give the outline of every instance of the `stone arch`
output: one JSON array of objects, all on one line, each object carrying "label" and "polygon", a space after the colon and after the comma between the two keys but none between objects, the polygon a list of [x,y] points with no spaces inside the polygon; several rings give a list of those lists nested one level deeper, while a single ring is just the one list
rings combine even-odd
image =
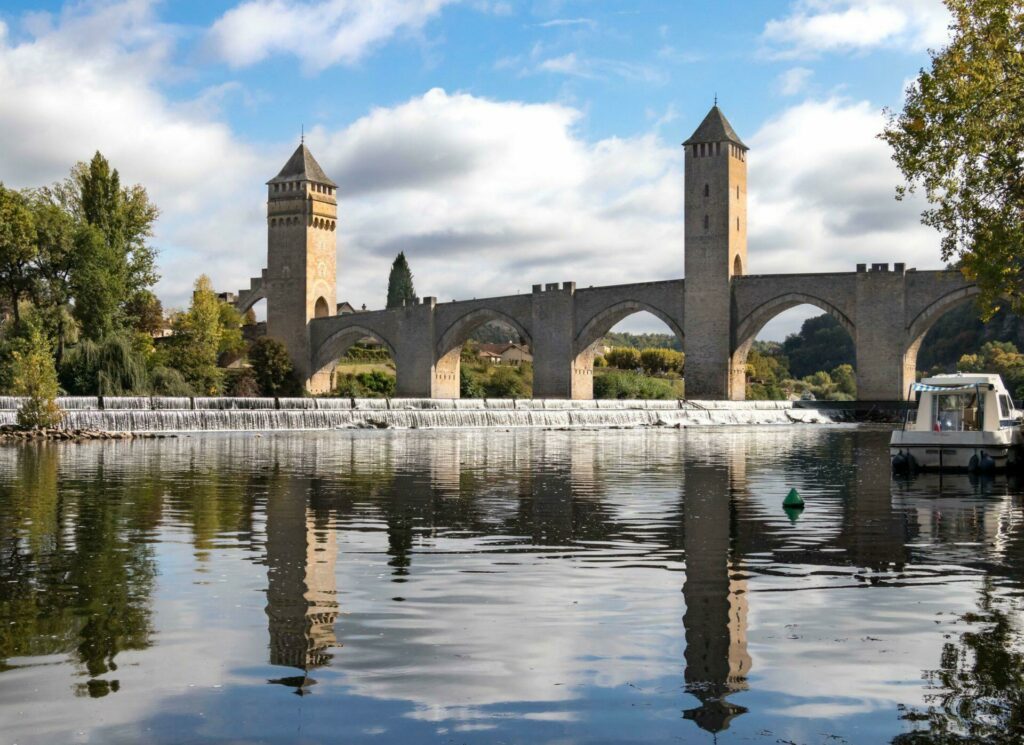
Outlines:
[{"label": "stone arch", "polygon": [[532,334],[515,318],[498,310],[484,307],[470,311],[457,319],[442,333],[436,345],[436,354],[439,359],[465,343],[474,330],[489,322],[499,321],[514,328],[527,345],[532,345]]},{"label": "stone arch", "polygon": [[257,291],[246,293],[240,293],[235,305],[236,310],[243,315],[257,303],[267,297],[265,288],[261,286]]},{"label": "stone arch", "polygon": [[451,323],[439,338],[435,346],[434,378],[437,389],[442,392],[441,397],[448,398],[460,398],[460,388],[461,358],[462,347],[474,330],[489,322],[499,321],[515,329],[523,341],[532,348],[532,336],[527,328],[514,317],[492,308],[482,307],[469,311]]},{"label": "stone arch", "polygon": [[771,299],[758,306],[737,324],[733,338],[733,348],[730,358],[730,368],[729,383],[731,400],[744,400],[746,393],[746,361],[751,347],[761,329],[775,317],[789,309],[806,304],[817,307],[837,320],[852,338],[856,339],[854,324],[844,312],[831,303],[821,298],[803,293],[787,293]]},{"label": "stone arch", "polygon": [[350,347],[362,339],[368,337],[376,339],[387,348],[393,360],[397,361],[396,349],[393,343],[383,334],[366,326],[352,325],[338,330],[322,342],[317,349],[311,350],[311,368],[312,376],[330,375],[339,359],[345,354]]},{"label": "stone arch", "polygon": [[653,315],[666,324],[673,333],[682,341],[684,337],[681,325],[667,313],[658,307],[645,302],[634,300],[624,300],[616,303],[598,312],[588,320],[574,340],[573,351],[575,355],[580,355],[587,350],[617,324],[629,316],[641,312],[647,312]]},{"label": "stone arch", "polygon": [[616,302],[595,313],[583,326],[573,341],[571,367],[573,398],[593,399],[593,366],[595,354],[594,349],[595,343],[616,325],[629,316],[642,312],[647,312],[661,320],[680,341],[684,340],[681,322],[660,308],[647,302],[632,299]]},{"label": "stone arch", "polygon": [[314,318],[322,318],[330,315],[330,309],[327,300],[322,296],[317,298],[314,307]]},{"label": "stone arch", "polygon": [[741,258],[739,254],[737,254],[734,259],[733,266],[733,276],[743,276],[743,263]]},{"label": "stone arch", "polygon": [[972,299],[978,295],[979,291],[976,285],[969,285],[952,291],[935,300],[922,310],[911,322],[908,327],[903,352],[902,362],[905,381],[914,381],[916,377],[916,369],[918,354],[923,341],[928,332],[937,321],[948,312]]}]

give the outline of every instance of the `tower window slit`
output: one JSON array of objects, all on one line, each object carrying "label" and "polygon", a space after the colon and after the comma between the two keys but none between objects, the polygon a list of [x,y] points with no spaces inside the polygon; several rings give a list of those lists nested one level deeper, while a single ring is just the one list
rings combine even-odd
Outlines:
[{"label": "tower window slit", "polygon": [[706,213],[704,216],[703,223],[704,229],[705,231],[709,229],[709,217]]},{"label": "tower window slit", "polygon": [[709,197],[710,193],[709,188],[709,184],[706,183],[704,186],[704,195],[705,197]]}]

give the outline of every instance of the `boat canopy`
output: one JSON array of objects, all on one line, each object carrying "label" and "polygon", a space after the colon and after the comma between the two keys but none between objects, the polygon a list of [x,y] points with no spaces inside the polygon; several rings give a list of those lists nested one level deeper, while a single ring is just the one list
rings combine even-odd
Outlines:
[{"label": "boat canopy", "polygon": [[979,383],[964,385],[963,384],[954,386],[923,384],[925,383],[913,383],[911,390],[914,392],[940,392],[947,393],[970,392],[975,392],[982,387],[988,388],[989,384]]}]

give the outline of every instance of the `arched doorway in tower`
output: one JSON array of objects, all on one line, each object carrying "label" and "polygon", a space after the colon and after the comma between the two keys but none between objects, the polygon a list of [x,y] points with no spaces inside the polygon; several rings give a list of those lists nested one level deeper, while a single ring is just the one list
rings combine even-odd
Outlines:
[{"label": "arched doorway in tower", "polygon": [[578,354],[574,362],[574,371],[577,375],[592,374],[592,392],[595,399],[672,399],[685,397],[683,377],[684,369],[683,336],[678,326],[659,310],[640,302],[627,301],[618,303],[599,312],[584,327],[577,341]]},{"label": "arched doorway in tower", "polygon": [[787,400],[802,399],[852,400],[856,398],[856,363],[852,324],[841,314],[826,303],[813,298],[787,297],[768,302],[741,322],[738,329],[738,343],[731,360],[731,398],[735,400]]},{"label": "arched doorway in tower", "polygon": [[451,322],[441,336],[436,350],[435,385],[441,397],[462,398],[530,398],[533,391],[533,371],[532,340],[526,327],[517,319],[503,312],[484,307],[468,310]]},{"label": "arched doorway in tower", "polygon": [[320,318],[325,317],[330,315],[330,308],[326,299],[321,296],[316,300],[314,308],[314,318]]},{"label": "arched doorway in tower", "polygon": [[385,398],[395,395],[397,380],[397,367],[395,351],[391,342],[374,330],[356,325],[342,329],[326,340],[314,354],[313,376],[317,383],[314,390],[323,395],[354,398]]}]

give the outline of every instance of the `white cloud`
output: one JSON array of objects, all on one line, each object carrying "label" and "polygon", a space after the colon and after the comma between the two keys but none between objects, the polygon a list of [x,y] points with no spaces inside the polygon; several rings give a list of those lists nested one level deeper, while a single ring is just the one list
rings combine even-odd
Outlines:
[{"label": "white cloud", "polygon": [[[646,134],[589,141],[578,130],[584,113],[567,105],[493,100],[435,89],[393,107],[375,109],[348,125],[314,130],[307,139],[326,171],[340,184],[339,297],[374,307],[383,305],[388,265],[400,249],[410,257],[419,293],[447,299],[528,292],[533,283],[572,280],[583,286],[671,278],[683,273],[682,152],[677,144],[704,112],[690,112],[671,131],[655,120]],[[175,32],[154,21],[148,3],[131,0],[54,17],[24,42],[0,34],[0,177],[10,186],[37,186],[65,176],[71,165],[101,149],[130,183],[143,182],[162,211],[154,243],[162,250],[160,294],[169,306],[186,303],[191,283],[200,270],[210,274],[219,289],[238,289],[266,264],[265,181],[279,170],[296,143],[250,145],[221,120],[215,99],[235,87],[223,83],[190,101],[171,103],[156,85],[167,72]],[[939,264],[936,235],[918,224],[919,202],[895,203],[892,188],[900,180],[884,144],[875,138],[883,119],[868,103],[834,99],[786,108],[755,132],[741,133],[750,145],[750,262],[753,273],[850,270],[857,261],[903,261],[926,268]]]},{"label": "white cloud", "polygon": [[249,0],[226,12],[211,28],[210,37],[215,50],[233,67],[250,66],[274,54],[291,54],[301,59],[308,70],[317,71],[338,63],[355,64],[377,46],[398,34],[416,32],[453,0],[321,0],[317,2],[301,2],[297,0]]},{"label": "white cloud", "polygon": [[163,250],[160,262],[165,279],[158,288],[173,303],[182,303],[200,266],[214,275],[223,274],[233,252],[261,250],[263,230],[256,195],[262,193],[261,182],[270,166],[260,162],[262,156],[238,141],[230,128],[206,114],[210,108],[204,94],[195,101],[173,104],[158,93],[153,81],[166,73],[173,34],[153,20],[148,2],[127,1],[81,9],[33,24],[39,34],[19,43],[0,43],[0,148],[1,178],[13,187],[39,186],[65,177],[73,164],[100,150],[121,172],[123,183],[143,183],[164,214],[156,226],[155,244]]},{"label": "white cloud", "polygon": [[894,186],[902,181],[886,145],[875,137],[885,123],[881,113],[869,104],[834,98],[823,101],[809,101],[783,111],[750,137],[750,261],[752,273],[827,271],[852,271],[856,263],[906,261],[910,267],[933,268],[939,264],[937,234],[919,223],[920,202],[916,197],[898,203],[894,198]]},{"label": "white cloud", "polygon": [[779,76],[778,81],[779,90],[783,95],[790,96],[797,95],[805,90],[810,79],[813,75],[813,71],[807,68],[801,67],[794,67],[785,71]]},{"label": "white cloud", "polygon": [[[569,279],[587,285],[678,274],[681,267],[681,165],[674,148],[652,135],[585,143],[574,130],[581,113],[563,105],[495,101],[436,89],[396,107],[377,109],[338,133],[314,132],[309,141],[322,165],[341,186],[340,295],[372,306],[381,304],[388,265],[400,249],[410,258],[419,293],[449,299],[528,291],[532,283]],[[626,267],[614,258],[632,250],[633,260]]]},{"label": "white cloud", "polygon": [[763,38],[771,55],[782,58],[812,56],[825,52],[853,52],[885,47],[916,51],[940,45],[947,39],[948,13],[940,0],[797,0],[790,15],[783,18],[770,20],[763,31]]}]

